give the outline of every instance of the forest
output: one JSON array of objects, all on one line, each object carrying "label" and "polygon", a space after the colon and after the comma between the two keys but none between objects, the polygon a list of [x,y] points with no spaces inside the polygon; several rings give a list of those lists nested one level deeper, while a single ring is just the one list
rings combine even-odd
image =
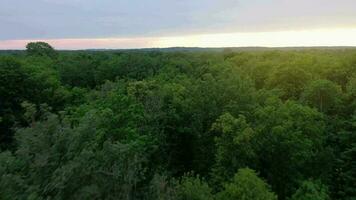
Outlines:
[{"label": "forest", "polygon": [[0,58],[0,200],[46,200],[110,199],[121,200],[278,200],[356,200],[356,49],[307,49],[235,51],[229,48],[218,51],[183,51],[179,50],[161,51],[157,50],[143,51],[58,51],[45,42],[31,42],[26,46],[26,50],[2,52]]}]

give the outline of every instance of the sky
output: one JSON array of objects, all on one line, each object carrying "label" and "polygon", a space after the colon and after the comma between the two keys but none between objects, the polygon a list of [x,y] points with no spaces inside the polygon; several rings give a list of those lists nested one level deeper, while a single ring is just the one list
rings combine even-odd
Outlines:
[{"label": "sky", "polygon": [[204,47],[263,46],[275,47],[288,46],[356,46],[356,0],[351,0],[0,0],[0,49],[23,49],[28,41],[46,41],[58,49],[117,48],[139,48],[185,46]]}]

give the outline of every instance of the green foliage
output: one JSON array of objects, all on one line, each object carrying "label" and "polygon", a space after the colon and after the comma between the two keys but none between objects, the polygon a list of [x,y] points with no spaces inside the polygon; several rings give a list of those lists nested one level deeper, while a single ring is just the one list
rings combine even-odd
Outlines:
[{"label": "green foliage", "polygon": [[217,200],[229,200],[233,199],[248,200],[277,200],[277,196],[272,192],[270,190],[268,185],[256,175],[255,171],[248,168],[242,168],[244,169],[239,169],[237,174],[233,178],[231,182],[226,184],[224,189],[218,196]]},{"label": "green foliage", "polygon": [[215,166],[212,170],[215,178],[215,184],[218,185],[222,183],[227,180],[234,175],[237,169],[249,166],[251,164],[257,161],[256,155],[252,145],[252,140],[255,135],[255,132],[247,122],[245,117],[241,115],[236,120],[232,115],[227,113],[223,115],[214,123],[212,127],[213,131],[219,132],[220,136],[215,139],[216,147],[216,162]]},{"label": "green foliage", "polygon": [[147,158],[146,156],[150,143],[147,137],[141,136],[135,139],[115,140],[105,135],[105,130],[104,126],[109,126],[107,117],[104,111],[92,111],[87,113],[75,128],[71,128],[67,123],[61,123],[57,116],[49,116],[47,120],[43,122],[34,124],[32,128],[22,129],[18,131],[16,139],[19,146],[16,152],[16,158],[11,162],[21,162],[21,167],[2,174],[3,177],[16,178],[16,175],[22,175],[18,177],[19,181],[13,183],[13,185],[8,186],[7,190],[16,190],[20,189],[18,193],[32,196],[34,195],[43,198],[66,199],[86,199],[90,197],[95,199],[112,198],[121,199],[134,198],[140,189],[137,185],[144,180]]},{"label": "green foliage", "polygon": [[178,197],[176,197],[176,193],[174,185],[172,182],[168,180],[167,176],[159,175],[160,174],[155,174],[150,183],[149,190],[149,191],[144,199],[161,200],[174,200]]},{"label": "green foliage", "polygon": [[342,94],[341,92],[341,88],[336,84],[330,81],[326,80],[318,80],[311,82],[306,89],[304,94],[303,95],[303,101],[312,106],[317,108],[322,112],[326,112],[336,107],[340,103]]},{"label": "green foliage", "polygon": [[292,67],[286,67],[277,69],[274,73],[269,80],[269,87],[274,88],[276,88],[282,90],[282,95],[283,99],[287,100],[288,99],[292,100],[292,99],[296,100],[300,98],[301,93],[303,92],[305,87],[310,79],[310,75],[308,74],[302,69],[301,69],[294,66]]},{"label": "green foliage", "polygon": [[292,195],[291,200],[329,200],[328,192],[327,188],[323,184],[318,181],[304,181],[300,187],[296,192],[296,193]]},{"label": "green foliage", "polygon": [[356,73],[354,76],[350,78],[349,82],[348,82],[346,87],[348,103],[349,106],[348,107],[349,111],[354,111],[355,114],[356,110]]},{"label": "green foliage", "polygon": [[347,84],[347,91],[349,95],[353,98],[355,98],[356,96],[356,75],[354,75],[349,81]]},{"label": "green foliage", "polygon": [[[145,200],[210,199],[278,199],[323,199],[352,200],[356,195],[355,139],[356,81],[355,50],[299,50],[248,51],[234,52],[233,48],[220,52],[142,51],[56,51],[46,43],[29,43],[26,51],[6,52],[0,56],[0,199],[141,199]],[[192,176],[191,171],[201,176]]]},{"label": "green foliage", "polygon": [[199,177],[200,176],[194,177],[184,176],[179,182],[175,190],[176,190],[176,199],[179,200],[213,200],[214,196],[212,195],[212,191],[211,189],[206,182]]},{"label": "green foliage", "polygon": [[33,56],[47,56],[51,58],[55,58],[57,55],[57,53],[52,46],[51,47],[48,43],[42,42],[31,42],[26,45],[26,51],[28,55]]},{"label": "green foliage", "polygon": [[[313,170],[312,174],[319,174],[328,169],[328,165],[323,159],[324,154],[328,152],[322,147],[325,140],[324,132],[325,125],[321,114],[314,110],[290,101],[283,103],[278,100],[274,100],[270,99],[266,106],[257,109],[251,123],[247,122],[245,116],[240,116],[237,119],[229,114],[222,115],[213,126],[213,130],[217,131],[221,134],[216,139],[216,163],[213,169],[213,176],[217,185],[227,180],[233,175],[233,171],[243,167],[252,167],[258,169],[271,185],[275,192],[282,198],[287,196],[291,193],[291,189],[301,180],[311,174],[309,170]],[[319,169],[312,169],[317,166]]]},{"label": "green foliage", "polygon": [[95,71],[98,64],[93,56],[84,54],[75,55],[70,57],[65,57],[57,62],[56,64],[61,82],[65,85],[75,87],[87,87],[91,88],[95,87],[96,83],[95,76]]},{"label": "green foliage", "polygon": [[353,115],[349,120],[344,122],[340,124],[341,128],[336,137],[336,143],[338,148],[334,150],[339,154],[336,160],[335,169],[333,183],[331,188],[334,192],[333,197],[340,199],[345,199],[349,200],[353,199],[356,195],[356,165],[355,161],[356,151],[356,135],[354,134],[356,130],[356,115]]},{"label": "green foliage", "polygon": [[28,77],[19,62],[12,58],[2,57],[0,60],[0,116],[2,119],[0,122],[1,135],[0,136],[0,147],[1,149],[5,148],[11,144],[12,138],[12,133],[11,129],[15,122],[21,114],[21,108],[20,103],[29,95],[27,91],[27,81]]},{"label": "green foliage", "polygon": [[0,148],[7,148],[11,142],[13,133],[12,127],[17,123],[24,126],[26,123],[24,119],[21,103],[25,101],[39,106],[41,104],[47,104],[55,110],[63,109],[66,97],[66,89],[61,86],[56,75],[54,70],[49,68],[46,66],[35,65],[31,60],[26,60],[29,62],[21,62],[12,57],[0,57],[0,94],[1,98],[0,111],[0,117],[3,119],[0,122],[0,126],[3,134],[0,137]]},{"label": "green foliage", "polygon": [[288,101],[284,103],[272,101],[270,104],[256,111],[256,125],[257,135],[255,138],[256,143],[255,147],[257,152],[256,153],[259,157],[259,165],[258,169],[261,173],[271,185],[273,190],[277,193],[280,198],[284,198],[290,194],[293,187],[300,181],[312,174],[318,177],[324,170],[328,170],[329,163],[322,159],[325,152],[323,145],[326,138],[325,133],[325,126],[323,116],[315,110],[297,103]]}]

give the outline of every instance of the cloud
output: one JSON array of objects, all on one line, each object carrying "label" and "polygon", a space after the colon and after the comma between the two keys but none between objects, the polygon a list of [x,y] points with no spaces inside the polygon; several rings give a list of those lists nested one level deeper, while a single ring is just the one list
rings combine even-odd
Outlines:
[{"label": "cloud", "polygon": [[340,28],[356,26],[356,0],[300,0],[296,1],[286,0],[169,0],[0,0],[0,21],[1,27],[0,40],[30,39],[83,38],[95,38],[118,37],[128,38],[133,37],[154,37],[236,32],[256,32],[311,29],[320,28]]}]

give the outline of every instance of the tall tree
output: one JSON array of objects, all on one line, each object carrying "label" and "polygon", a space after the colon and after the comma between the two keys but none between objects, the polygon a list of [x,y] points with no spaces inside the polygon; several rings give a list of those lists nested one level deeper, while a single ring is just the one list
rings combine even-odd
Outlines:
[{"label": "tall tree", "polygon": [[52,46],[45,42],[31,42],[26,45],[26,52],[31,56],[47,56],[51,58],[55,58],[57,55],[57,53]]}]

